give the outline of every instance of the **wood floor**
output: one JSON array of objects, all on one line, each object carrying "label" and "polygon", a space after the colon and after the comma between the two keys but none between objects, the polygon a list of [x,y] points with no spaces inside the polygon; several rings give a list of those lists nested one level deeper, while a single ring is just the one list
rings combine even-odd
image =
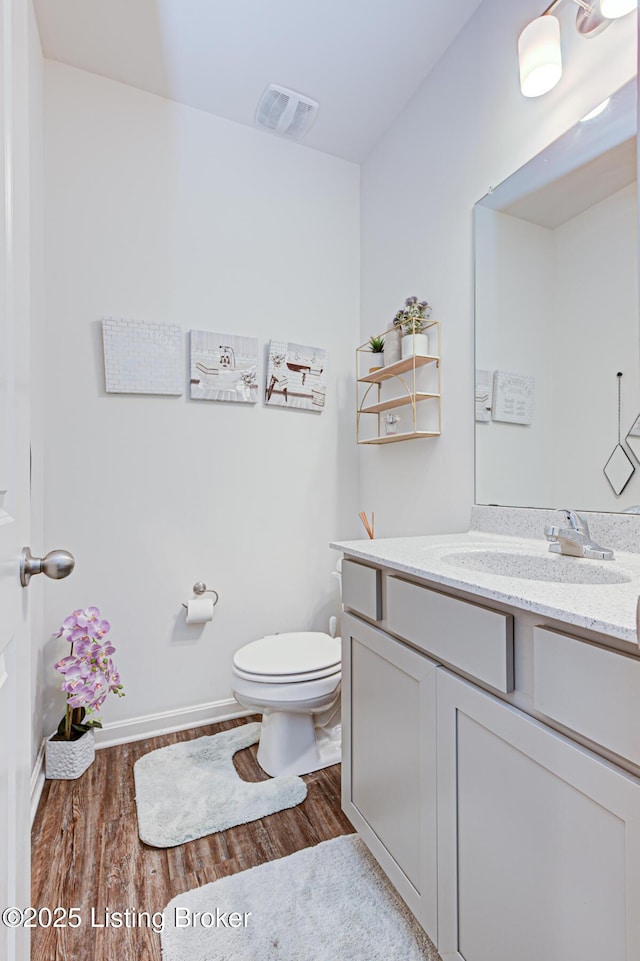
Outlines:
[{"label": "wood floor", "polygon": [[[161,961],[160,937],[148,925],[99,928],[106,911],[159,913],[174,896],[212,881],[354,830],[340,810],[340,767],[336,766],[305,776],[309,791],[306,800],[297,807],[170,849],[153,849],[138,840],[132,764],[142,755],[161,746],[223,731],[257,718],[243,718],[205,727],[100,750],[92,767],[77,781],[46,781],[32,833],[32,906],[77,908],[83,924],[76,928],[37,928],[32,931],[31,961]],[[256,745],[234,755],[237,772],[246,780],[257,781],[266,778],[255,760]]]}]

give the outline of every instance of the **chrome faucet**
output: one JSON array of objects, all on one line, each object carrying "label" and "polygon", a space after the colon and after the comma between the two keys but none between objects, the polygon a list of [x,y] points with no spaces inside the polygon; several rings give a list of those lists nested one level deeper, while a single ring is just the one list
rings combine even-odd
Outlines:
[{"label": "chrome faucet", "polygon": [[593,559],[610,560],[614,557],[613,551],[602,547],[591,540],[587,521],[584,516],[571,510],[561,510],[566,522],[564,526],[547,525],[544,530],[545,537],[550,541],[549,548],[550,552]]}]

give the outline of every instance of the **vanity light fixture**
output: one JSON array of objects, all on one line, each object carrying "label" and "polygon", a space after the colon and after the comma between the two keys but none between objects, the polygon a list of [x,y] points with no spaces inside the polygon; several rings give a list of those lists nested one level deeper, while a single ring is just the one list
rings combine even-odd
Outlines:
[{"label": "vanity light fixture", "polygon": [[556,17],[545,14],[529,23],[519,37],[518,46],[521,93],[527,97],[537,97],[547,92],[556,85],[562,74],[562,64],[560,38],[560,24]]},{"label": "vanity light fixture", "polygon": [[600,0],[600,5],[602,16],[611,19],[616,19],[625,15],[637,8],[638,4],[637,0]]},{"label": "vanity light fixture", "polygon": [[[536,97],[545,94],[557,84],[562,74],[562,62],[560,36],[560,23],[553,13],[559,6],[569,0],[554,0],[541,16],[530,22],[521,33],[518,42],[521,93],[527,97]],[[638,5],[638,0],[593,0],[592,4],[584,0],[571,0],[579,7],[576,18],[576,29],[581,36],[594,37],[604,30],[613,20],[632,12]]]}]

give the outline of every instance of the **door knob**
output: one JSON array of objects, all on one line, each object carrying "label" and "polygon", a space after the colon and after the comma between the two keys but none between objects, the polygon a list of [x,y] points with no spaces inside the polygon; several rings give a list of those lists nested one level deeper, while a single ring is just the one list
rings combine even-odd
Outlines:
[{"label": "door knob", "polygon": [[20,556],[20,581],[23,588],[28,586],[31,576],[41,573],[52,579],[61,579],[67,577],[75,567],[75,560],[72,554],[67,551],[57,549],[49,552],[42,558],[33,557],[29,547],[24,547]]}]

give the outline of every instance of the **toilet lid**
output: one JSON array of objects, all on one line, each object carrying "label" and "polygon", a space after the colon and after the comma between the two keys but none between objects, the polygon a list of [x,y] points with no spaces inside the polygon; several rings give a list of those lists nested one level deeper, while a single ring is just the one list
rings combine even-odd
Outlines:
[{"label": "toilet lid", "polygon": [[340,669],[341,659],[341,640],[321,632],[293,632],[266,636],[244,646],[237,651],[233,659],[234,666],[243,673],[266,676],[287,676],[315,674],[320,671],[325,675]]}]

